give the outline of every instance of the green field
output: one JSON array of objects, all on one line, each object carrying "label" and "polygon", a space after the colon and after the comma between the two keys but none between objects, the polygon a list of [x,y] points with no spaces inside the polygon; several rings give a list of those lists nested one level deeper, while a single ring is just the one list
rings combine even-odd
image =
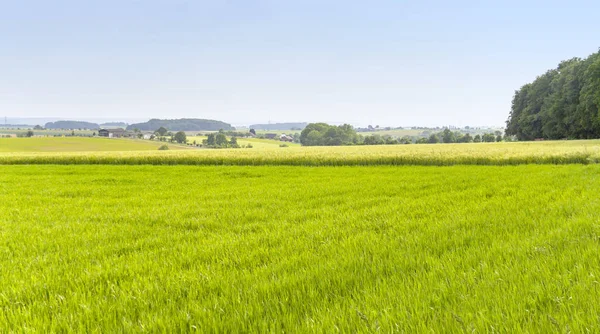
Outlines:
[{"label": "green field", "polygon": [[[469,165],[562,164],[587,164],[600,162],[600,139],[586,141],[562,141],[499,143],[439,144],[325,147],[301,147],[297,146],[282,148],[277,145],[250,149],[194,149],[182,151],[159,151],[155,150],[135,152],[46,152],[0,153],[0,164],[135,164],[178,165],[286,165],[309,166],[380,165],[435,165],[439,166],[460,164]],[[142,142],[147,145],[159,145],[159,142]]]},{"label": "green field", "polygon": [[599,332],[600,222],[600,166],[567,165],[416,167],[273,167],[119,166],[33,166],[0,166],[0,328],[10,331],[61,332],[177,332],[195,330],[202,332],[367,332],[371,331],[440,332]]},{"label": "green field", "polygon": [[[0,152],[80,152],[103,151],[133,151],[156,150],[164,143],[151,141],[135,140],[129,139],[73,137],[33,137],[29,138],[0,138]],[[176,149],[181,146],[176,145],[168,145],[172,149]]]},{"label": "green field", "polygon": [[0,138],[0,328],[38,332],[177,332],[195,330],[202,332],[392,332],[498,332],[600,331],[597,277],[600,273],[600,197],[600,140],[585,141],[325,147],[279,147],[279,141],[251,139],[254,149],[156,150],[163,143],[119,138]]}]

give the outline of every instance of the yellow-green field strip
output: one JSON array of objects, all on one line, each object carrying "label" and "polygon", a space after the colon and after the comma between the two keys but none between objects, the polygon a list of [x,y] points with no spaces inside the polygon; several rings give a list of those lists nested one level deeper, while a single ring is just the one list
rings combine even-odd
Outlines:
[{"label": "yellow-green field strip", "polygon": [[251,166],[269,165],[312,166],[356,166],[379,165],[431,165],[435,166],[458,165],[509,165],[532,164],[594,164],[600,162],[600,140],[589,141],[567,141],[514,143],[407,145],[379,146],[315,147],[299,147],[252,149],[206,149],[182,151],[140,151],[118,152],[20,152],[0,153],[0,164],[6,165],[17,164],[94,164],[119,165],[228,165]]}]

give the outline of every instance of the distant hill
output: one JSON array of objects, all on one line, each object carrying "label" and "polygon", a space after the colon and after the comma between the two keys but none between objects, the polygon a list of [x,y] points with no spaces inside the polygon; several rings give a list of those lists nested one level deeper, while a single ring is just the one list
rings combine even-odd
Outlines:
[{"label": "distant hill", "polygon": [[45,124],[45,128],[48,129],[97,129],[101,127],[98,124],[94,123],[79,121],[58,121],[54,122],[49,122]]},{"label": "distant hill", "polygon": [[0,128],[10,129],[21,128],[30,128],[34,127],[32,125],[24,124],[0,124]]},{"label": "distant hill", "polygon": [[308,123],[277,123],[273,124],[254,124],[250,126],[251,129],[260,130],[302,130],[306,127]]},{"label": "distant hill", "polygon": [[[7,117],[6,120],[7,123],[15,125],[27,125],[31,126],[40,125],[42,126],[47,123],[50,122],[60,121],[62,119],[60,118],[53,118],[49,117],[45,118],[25,118]],[[2,118],[1,121],[5,121],[5,118]]]},{"label": "distant hill", "polygon": [[128,124],[124,122],[108,122],[100,124],[101,127],[106,128],[117,128],[119,127],[124,129],[126,128]]},{"label": "distant hill", "polygon": [[136,128],[142,131],[154,131],[162,127],[163,127],[170,131],[217,131],[222,129],[226,131],[229,130],[236,130],[230,124],[215,120],[197,119],[174,119],[170,120],[152,119],[147,122],[128,125],[126,130],[132,130]]}]

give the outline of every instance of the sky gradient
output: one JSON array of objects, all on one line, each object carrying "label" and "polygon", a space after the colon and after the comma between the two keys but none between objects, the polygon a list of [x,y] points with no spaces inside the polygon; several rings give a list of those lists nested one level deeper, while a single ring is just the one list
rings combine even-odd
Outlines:
[{"label": "sky gradient", "polygon": [[315,121],[387,126],[504,125],[515,90],[565,59],[587,56],[600,48],[600,1],[311,1],[183,1],[177,0],[31,1],[23,0],[0,3],[0,117],[58,117],[68,119],[88,119],[109,118],[114,120],[187,117],[218,119],[238,125],[258,122]]}]

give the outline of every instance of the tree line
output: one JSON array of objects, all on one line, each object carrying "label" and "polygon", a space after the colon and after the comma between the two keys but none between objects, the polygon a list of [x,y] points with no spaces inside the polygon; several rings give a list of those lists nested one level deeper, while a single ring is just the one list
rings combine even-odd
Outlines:
[{"label": "tree line", "polygon": [[520,140],[549,139],[585,139],[600,138],[600,51],[584,59],[574,58],[561,62],[556,69],[550,70],[538,77],[531,83],[526,84],[516,91],[512,103],[511,111],[507,121],[506,135],[514,135]]},{"label": "tree line", "polygon": [[434,133],[426,137],[419,138],[415,140],[408,136],[397,138],[387,135],[382,135],[376,134],[364,136],[360,135],[351,125],[346,124],[338,126],[321,123],[312,123],[307,125],[300,135],[300,143],[304,146],[330,146],[353,145],[382,145],[439,143],[468,143],[509,141],[513,139],[509,137],[503,137],[501,132],[479,134],[473,135],[457,131],[453,131],[447,128],[437,133]]},{"label": "tree line", "polygon": [[471,135],[470,133],[463,133],[459,131],[452,131],[447,128],[442,131],[432,134],[428,137],[419,138],[415,143],[417,144],[432,143],[472,143],[491,142],[512,141],[512,138],[503,136],[501,131],[496,131],[493,133],[487,133]]}]

